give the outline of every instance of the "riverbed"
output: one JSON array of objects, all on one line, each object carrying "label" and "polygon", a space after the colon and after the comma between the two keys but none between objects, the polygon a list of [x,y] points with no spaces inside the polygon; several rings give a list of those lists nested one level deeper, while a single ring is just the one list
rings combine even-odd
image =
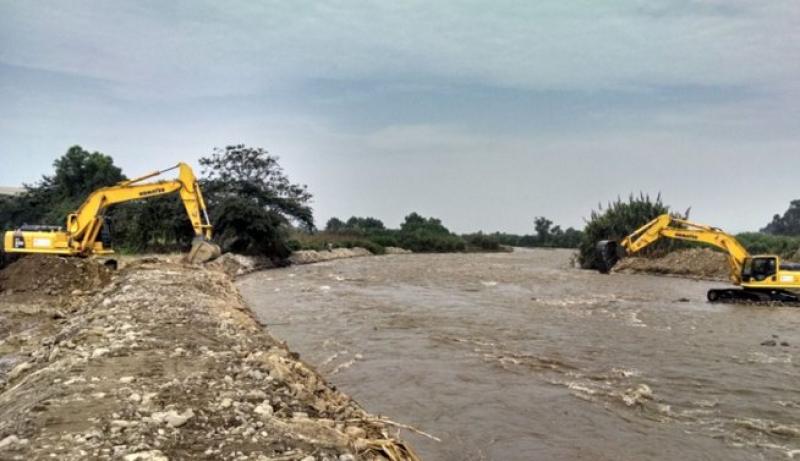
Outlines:
[{"label": "riverbed", "polygon": [[425,460],[491,460],[584,459],[588,460],[697,459],[743,460],[800,458],[800,370],[797,365],[800,342],[800,312],[797,308],[707,304],[705,290],[726,284],[656,276],[623,274],[604,275],[572,268],[570,250],[517,250],[513,253],[485,254],[401,255],[358,258],[259,272],[239,280],[241,294],[262,322],[337,386],[369,409],[443,439],[439,442],[402,430]]}]

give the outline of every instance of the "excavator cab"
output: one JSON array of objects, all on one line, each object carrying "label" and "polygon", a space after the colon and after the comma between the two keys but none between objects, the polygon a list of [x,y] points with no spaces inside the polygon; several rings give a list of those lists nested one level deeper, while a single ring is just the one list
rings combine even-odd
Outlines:
[{"label": "excavator cab", "polygon": [[754,281],[761,282],[776,276],[778,268],[777,258],[773,256],[759,256],[745,259],[742,270],[742,281],[746,283]]}]

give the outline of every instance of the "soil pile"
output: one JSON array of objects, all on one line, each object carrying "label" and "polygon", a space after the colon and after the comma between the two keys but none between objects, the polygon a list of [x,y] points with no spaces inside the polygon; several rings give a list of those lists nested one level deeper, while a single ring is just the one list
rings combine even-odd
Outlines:
[{"label": "soil pile", "polygon": [[220,257],[204,264],[207,269],[222,271],[231,277],[236,277],[248,274],[257,271],[277,267],[272,261],[264,257],[258,257],[229,253],[225,253]]},{"label": "soil pile", "polygon": [[14,329],[0,343],[14,346],[13,352],[0,347],[0,358],[13,356],[13,367],[0,374],[0,459],[112,459],[135,460],[208,459],[327,461],[383,460],[414,460],[418,459],[394,432],[395,423],[368,414],[354,401],[325,382],[318,373],[265,331],[246,308],[231,280],[223,271],[150,259],[131,263],[114,275],[111,284],[93,295],[78,296],[77,306],[48,330]]},{"label": "soil pile", "polygon": [[53,296],[71,293],[76,290],[82,291],[98,289],[108,284],[111,278],[111,270],[96,260],[72,257],[68,258],[48,255],[29,255],[21,258],[0,271],[0,292],[22,292]]},{"label": "soil pile", "polygon": [[690,249],[674,251],[660,258],[629,257],[621,260],[614,268],[613,272],[632,273],[649,273],[680,276],[712,280],[728,280],[730,273],[727,257],[725,254],[705,248]]}]

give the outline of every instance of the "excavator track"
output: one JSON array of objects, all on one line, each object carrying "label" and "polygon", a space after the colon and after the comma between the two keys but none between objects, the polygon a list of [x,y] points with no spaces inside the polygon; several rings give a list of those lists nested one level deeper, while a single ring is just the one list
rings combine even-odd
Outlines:
[{"label": "excavator track", "polygon": [[800,307],[800,297],[798,294],[784,290],[759,290],[730,288],[728,289],[712,289],[708,291],[707,296],[708,301],[712,303],[741,304]]}]

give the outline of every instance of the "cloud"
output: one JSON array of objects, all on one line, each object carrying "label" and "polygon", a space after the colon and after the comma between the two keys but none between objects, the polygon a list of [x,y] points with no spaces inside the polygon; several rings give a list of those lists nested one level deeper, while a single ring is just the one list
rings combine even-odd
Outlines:
[{"label": "cloud", "polygon": [[[800,11],[794,0],[668,0],[500,2],[264,2],[234,1],[116,2],[80,1],[0,2],[0,156],[17,166],[0,170],[0,184],[34,180],[72,143],[109,153],[132,175],[158,166],[167,159],[192,161],[218,145],[239,142],[264,146],[280,155],[293,178],[308,183],[317,195],[317,211],[322,221],[330,215],[371,214],[395,223],[411,210],[441,216],[457,230],[492,229],[527,231],[533,215],[545,215],[564,225],[577,225],[596,202],[631,192],[661,190],[679,209],[692,204],[703,220],[735,230],[760,227],[772,214],[796,195],[792,173],[799,167],[797,122],[800,118]],[[779,171],[752,170],[768,156]]]},{"label": "cloud", "polygon": [[793,0],[777,0],[773,2],[647,1],[604,2],[584,1],[566,2],[556,0],[541,2],[497,2],[489,6],[482,2],[418,2],[355,4],[351,2],[283,3],[186,1],[121,4],[96,1],[5,4],[0,26],[0,61],[127,83],[132,96],[243,93],[254,92],[311,78],[362,79],[421,76],[458,82],[528,89],[596,90],[678,85],[793,85],[800,66],[796,44],[800,41],[800,11]]}]

